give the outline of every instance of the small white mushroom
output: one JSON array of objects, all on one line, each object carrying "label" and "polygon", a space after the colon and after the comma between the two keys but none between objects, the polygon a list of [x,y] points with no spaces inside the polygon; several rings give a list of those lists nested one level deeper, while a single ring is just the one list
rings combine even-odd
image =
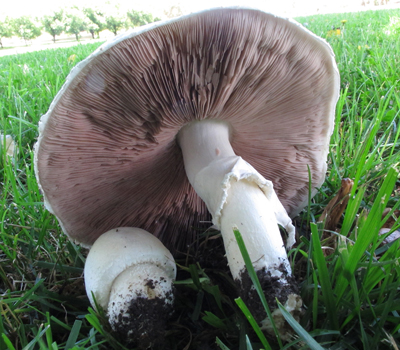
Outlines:
[{"label": "small white mushroom", "polygon": [[96,308],[96,303],[107,312],[110,324],[114,331],[130,341],[140,342],[141,346],[149,346],[157,342],[157,335],[161,337],[165,326],[165,322],[171,312],[174,300],[173,285],[176,275],[176,267],[172,255],[156,237],[142,229],[124,227],[111,230],[103,234],[93,245],[88,255],[85,266],[85,283],[87,294],[92,305]]},{"label": "small white mushroom", "polygon": [[16,147],[15,146],[15,142],[12,137],[11,135],[4,135],[0,133],[0,148],[1,150],[4,146],[6,157],[7,155],[7,162],[9,157],[11,158],[14,157]]}]

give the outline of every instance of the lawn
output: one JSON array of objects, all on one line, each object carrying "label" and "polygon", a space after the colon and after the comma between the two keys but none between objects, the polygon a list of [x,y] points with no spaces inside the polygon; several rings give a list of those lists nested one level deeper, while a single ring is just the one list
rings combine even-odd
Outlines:
[{"label": "lawn", "polygon": [[[332,136],[326,181],[304,211],[294,221],[298,232],[297,243],[289,253],[294,272],[299,280],[305,311],[299,323],[291,323],[295,331],[293,342],[285,345],[276,337],[258,336],[251,324],[251,317],[241,311],[246,309],[236,297],[234,284],[226,266],[221,238],[217,232],[199,232],[199,249],[189,248],[186,257],[178,260],[177,301],[176,311],[166,334],[165,349],[278,349],[283,347],[294,349],[398,349],[400,345],[400,259],[399,241],[386,238],[399,227],[400,185],[399,175],[400,165],[400,10],[382,10],[353,13],[325,15],[297,18],[300,23],[329,42],[334,50],[341,77],[341,93],[337,106],[335,129]],[[70,69],[100,45],[95,43],[0,58],[0,130],[3,135],[11,135],[17,144],[13,159],[7,156],[5,147],[0,148],[0,295],[0,349],[125,349],[119,340],[113,337],[103,315],[91,310],[83,283],[83,269],[87,250],[68,240],[61,230],[54,216],[44,209],[33,166],[33,147],[38,135],[38,122],[61,87]],[[330,213],[321,223],[320,216],[344,184],[351,184],[350,178],[355,184],[344,190],[347,204],[328,225]]]}]

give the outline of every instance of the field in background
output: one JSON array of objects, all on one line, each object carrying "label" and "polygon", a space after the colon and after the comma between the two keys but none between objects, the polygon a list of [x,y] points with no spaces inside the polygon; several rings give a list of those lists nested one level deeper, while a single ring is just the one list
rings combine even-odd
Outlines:
[{"label": "field in background", "polygon": [[75,36],[67,35],[64,34],[57,38],[56,42],[54,43],[51,36],[47,34],[43,34],[38,38],[33,41],[31,45],[26,45],[20,38],[3,39],[4,44],[4,48],[0,50],[0,57],[12,55],[22,54],[26,53],[50,49],[64,48],[74,46],[81,44],[96,43],[101,43],[110,38],[114,36],[113,34],[108,32],[106,33],[103,32],[100,39],[93,39],[91,35],[89,34],[82,35],[79,41],[76,41]]},{"label": "field in background", "polygon": [[[398,174],[400,165],[400,83],[399,79],[400,55],[400,9],[303,17],[296,20],[332,44],[341,75],[341,96],[338,103],[335,129],[332,137],[327,179],[310,205],[295,221],[299,235],[298,244],[290,253],[295,273],[300,279],[306,310],[290,348],[335,349],[397,349],[400,345],[400,253],[398,241],[389,243],[383,239],[399,227],[400,185]],[[0,159],[0,312],[0,349],[124,349],[110,333],[102,316],[90,309],[83,285],[82,276],[86,250],[70,242],[62,233],[54,217],[44,209],[35,178],[32,159],[32,149],[38,134],[38,121],[48,108],[72,67],[89,55],[100,43],[0,57],[0,133],[12,136],[16,143],[14,158],[8,158],[3,147]],[[213,349],[257,349],[269,347],[255,333],[235,303],[232,282],[224,265],[220,237],[215,233],[210,236],[199,234],[202,249],[189,252],[187,258],[180,262],[177,289],[181,299],[166,339],[166,349],[198,349],[203,346]],[[349,195],[349,203],[337,226],[337,232],[325,232],[318,218],[340,188],[342,178],[351,178],[355,184]],[[267,339],[272,349],[280,348],[275,339]],[[380,236],[382,226],[390,229],[386,235]]]},{"label": "field in background", "polygon": [[[344,0],[326,3],[319,0],[314,3],[309,2],[307,8],[303,2],[294,1],[291,5],[283,7],[278,3],[272,4],[268,4],[268,8],[264,7],[265,11],[277,14],[284,17],[294,17],[302,15],[311,15],[333,13],[354,12],[359,11],[363,12],[366,11],[400,9],[400,1],[388,1],[384,0],[380,1],[369,1],[351,0]],[[77,42],[74,35],[64,33],[56,37],[56,41],[54,44],[50,34],[43,32],[41,36],[35,39],[28,45],[22,39],[15,37],[2,39],[4,48],[0,50],[0,57],[8,55],[19,54],[41,50],[49,48],[57,48],[75,46]],[[93,42],[101,42],[111,38],[115,35],[107,30],[103,30],[100,35],[101,39],[92,39],[91,35],[85,32],[81,32],[81,36],[79,42],[83,44]],[[195,10],[186,4],[177,6],[178,12],[184,14],[192,12]],[[156,15],[166,20],[165,13],[161,12]],[[248,6],[253,7],[255,4],[249,3]],[[219,6],[217,3],[211,6]],[[150,12],[155,10],[150,8]],[[228,7],[228,4],[223,5]]]}]

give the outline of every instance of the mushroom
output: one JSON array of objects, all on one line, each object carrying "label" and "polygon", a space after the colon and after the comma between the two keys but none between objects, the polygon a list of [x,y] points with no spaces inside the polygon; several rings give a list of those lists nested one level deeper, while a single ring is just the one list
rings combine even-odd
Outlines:
[{"label": "mushroom", "polygon": [[[301,304],[278,224],[288,231],[287,248],[294,244],[294,229],[290,218],[296,215],[307,205],[310,193],[314,195],[325,179],[326,162],[339,88],[339,76],[332,50],[326,42],[295,22],[257,10],[242,8],[217,8],[146,26],[119,36],[102,46],[73,69],[39,125],[40,135],[35,150],[36,171],[47,208],[56,215],[63,230],[73,239],[87,246],[92,245],[105,231],[122,226],[139,227],[153,233],[175,254],[193,241],[200,222],[211,220],[221,230],[231,271],[245,295],[250,296],[254,288],[245,285],[244,263],[237,248],[232,228],[239,227],[254,265],[264,283],[272,308],[276,307],[275,297],[283,303],[289,301],[295,315]],[[257,318],[261,321],[265,313]]]},{"label": "mushroom", "polygon": [[84,273],[86,291],[92,305],[98,305],[107,311],[110,325],[116,333],[131,341],[139,342],[142,349],[161,341],[165,327],[165,322],[172,312],[174,299],[173,284],[176,277],[176,267],[173,256],[165,246],[153,235],[144,230],[137,228],[122,227],[108,231],[99,237],[91,248],[86,260]]},{"label": "mushroom", "polygon": [[4,135],[0,133],[0,150],[5,149],[6,161],[9,161],[9,157],[10,158],[14,157],[16,148],[15,146],[15,142],[12,137],[11,135]]}]

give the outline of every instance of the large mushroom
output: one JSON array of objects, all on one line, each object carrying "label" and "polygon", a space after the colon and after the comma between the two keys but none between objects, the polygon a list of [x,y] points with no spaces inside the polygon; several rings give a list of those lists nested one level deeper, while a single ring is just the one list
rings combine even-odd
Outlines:
[{"label": "large mushroom", "polygon": [[[297,290],[278,225],[288,231],[287,247],[294,243],[294,228],[290,219],[301,211],[308,202],[310,179],[312,196],[324,181],[329,142],[333,127],[334,111],[339,89],[339,77],[332,50],[326,42],[295,22],[257,10],[241,8],[218,8],[143,27],[119,36],[102,46],[72,70],[65,84],[40,122],[40,135],[35,152],[37,176],[43,192],[46,207],[56,215],[65,234],[84,245],[90,246],[106,231],[123,226],[139,227],[152,233],[175,253],[193,240],[199,223],[210,219],[221,230],[232,274],[239,284],[244,274],[244,263],[236,244],[232,228],[239,227],[260,278],[268,280],[272,302],[276,296],[283,303],[294,300],[294,311],[299,309]],[[242,285],[244,295],[251,292]]]}]

